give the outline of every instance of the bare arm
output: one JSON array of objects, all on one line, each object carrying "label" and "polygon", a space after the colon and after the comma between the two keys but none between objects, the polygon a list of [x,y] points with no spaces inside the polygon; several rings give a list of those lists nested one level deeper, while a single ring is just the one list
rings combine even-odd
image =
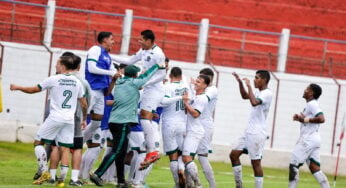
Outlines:
[{"label": "bare arm", "polygon": [[239,76],[236,72],[233,72],[232,74],[236,79],[237,80],[239,85],[240,93],[243,99],[249,99],[249,95],[246,91],[241,80]]},{"label": "bare arm", "polygon": [[245,80],[246,84],[246,85],[248,88],[248,99],[249,99],[252,106],[256,106],[262,103],[262,101],[257,99],[254,95],[249,79],[245,78],[242,79]]},{"label": "bare arm", "polygon": [[113,89],[115,85],[116,80],[122,76],[120,75],[122,74],[119,73],[115,74],[112,78],[112,80],[110,84],[106,93],[106,97],[107,96],[111,94]]},{"label": "bare arm", "polygon": [[298,121],[302,123],[323,123],[325,122],[325,118],[323,114],[322,113],[315,117],[311,118],[305,118],[304,114],[300,113],[301,114],[294,114],[293,119],[294,121]]},{"label": "bare arm", "polygon": [[86,98],[84,97],[82,98],[80,98],[79,101],[81,106],[82,112],[83,122],[82,120],[81,125],[81,126],[83,130],[86,126],[87,115],[87,111],[88,107]]},{"label": "bare arm", "polygon": [[112,60],[122,64],[130,65],[135,63],[140,60],[138,56],[136,55],[131,56],[130,58],[118,57],[113,57]]},{"label": "bare arm", "polygon": [[200,112],[193,108],[192,107],[189,103],[189,99],[187,93],[185,92],[183,96],[183,100],[186,111],[193,117],[196,118],[200,116]]},{"label": "bare arm", "polygon": [[38,86],[29,87],[25,87],[13,84],[10,85],[10,90],[13,91],[17,90],[22,91],[22,92],[31,94],[40,92],[41,90],[41,88],[37,85]]}]

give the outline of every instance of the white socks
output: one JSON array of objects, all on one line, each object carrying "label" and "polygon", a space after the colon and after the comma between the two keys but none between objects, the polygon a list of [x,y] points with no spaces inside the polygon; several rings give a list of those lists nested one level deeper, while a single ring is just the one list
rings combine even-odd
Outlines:
[{"label": "white socks", "polygon": [[77,169],[72,169],[71,176],[71,180],[73,181],[77,181],[78,180],[79,170]]},{"label": "white socks", "polygon": [[52,169],[48,170],[50,171],[51,180],[52,178],[55,182],[56,178],[56,173],[57,169]]},{"label": "white socks", "polygon": [[94,147],[92,148],[88,148],[86,152],[84,153],[82,158],[81,169],[80,171],[81,175],[80,175],[82,179],[88,179],[89,177],[89,173],[93,166],[95,161],[98,157],[99,153],[100,153],[101,149],[100,147]]},{"label": "white socks", "polygon": [[321,188],[330,188],[330,186],[327,178],[323,172],[321,171],[317,171],[319,172],[315,172],[313,175],[317,181],[318,181],[321,186]]},{"label": "white socks", "polygon": [[255,177],[255,188],[262,188],[263,186],[263,177]]},{"label": "white socks", "polygon": [[[137,151],[133,151],[133,155],[131,160],[131,164],[129,166],[128,181],[132,181],[133,180],[136,169],[136,165],[138,153]],[[125,166],[127,166],[126,164]]]},{"label": "white socks", "polygon": [[[114,181],[115,171],[116,171],[115,160],[109,167],[106,171],[102,176],[101,178],[106,182],[112,182]],[[103,158],[109,153],[111,152],[112,148],[107,146],[104,153]]]},{"label": "white socks", "polygon": [[159,138],[158,125],[155,123],[149,120],[145,119],[140,119],[140,122],[143,128],[143,130],[144,134],[148,153],[159,150]]},{"label": "white socks", "polygon": [[141,163],[143,162],[146,155],[146,153],[139,153],[137,157],[135,168],[135,173],[133,179],[133,183],[137,185],[141,183],[144,179],[145,174],[145,170],[140,171],[139,168]]},{"label": "white socks", "polygon": [[208,159],[208,157],[204,156],[198,156],[198,159],[203,170],[205,176],[209,183],[209,187],[212,188],[216,188],[216,184],[214,176],[213,170]]},{"label": "white socks", "polygon": [[234,175],[236,186],[236,188],[242,188],[242,166],[240,165],[236,166],[231,167],[233,168],[233,170]]},{"label": "white socks", "polygon": [[185,170],[186,174],[190,175],[195,184],[195,186],[200,186],[200,181],[198,175],[198,170],[196,164],[192,161],[191,161],[185,164]]},{"label": "white socks", "polygon": [[172,160],[174,161],[170,161],[170,169],[172,173],[173,177],[176,187],[179,187],[179,177],[178,172],[179,170],[178,165],[178,161]]},{"label": "white socks", "polygon": [[48,171],[47,160],[47,155],[44,147],[42,146],[44,145],[36,145],[34,149],[35,150],[35,154],[38,162],[39,167],[41,172],[45,172]]},{"label": "white socks", "polygon": [[61,180],[65,180],[69,167],[69,166],[64,165],[60,165],[60,175],[59,179]]},{"label": "white socks", "polygon": [[91,139],[93,134],[96,130],[96,129],[100,127],[101,123],[101,121],[99,121],[91,120],[89,124],[88,124],[86,128],[83,132],[83,143],[87,142],[86,141]]}]

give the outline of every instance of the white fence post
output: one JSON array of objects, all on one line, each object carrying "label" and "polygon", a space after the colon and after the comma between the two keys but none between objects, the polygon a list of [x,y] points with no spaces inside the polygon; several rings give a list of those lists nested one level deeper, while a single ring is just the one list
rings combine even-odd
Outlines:
[{"label": "white fence post", "polygon": [[279,45],[278,56],[278,62],[277,71],[280,72],[285,72],[286,68],[286,66],[288,51],[289,46],[290,30],[285,28],[283,30],[282,28],[282,33],[280,37]]},{"label": "white fence post", "polygon": [[130,42],[131,32],[132,28],[133,14],[133,10],[129,9],[126,9],[125,12],[125,16],[123,21],[122,34],[122,41],[121,45],[120,54],[124,55],[128,55],[129,48]]},{"label": "white fence post", "polygon": [[56,5],[56,1],[54,0],[48,0],[48,7],[46,9],[46,27],[44,35],[44,39],[43,42],[46,46],[51,47],[52,37],[54,26],[55,13]]},{"label": "white fence post", "polygon": [[204,63],[205,61],[206,54],[207,48],[208,35],[209,27],[209,19],[203,19],[202,18],[201,23],[199,30],[198,47],[196,61],[198,63]]}]

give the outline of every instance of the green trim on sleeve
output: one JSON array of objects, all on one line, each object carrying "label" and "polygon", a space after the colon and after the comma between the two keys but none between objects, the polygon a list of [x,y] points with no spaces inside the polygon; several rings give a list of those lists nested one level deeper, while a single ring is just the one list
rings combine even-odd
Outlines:
[{"label": "green trim on sleeve", "polygon": [[323,112],[319,112],[313,117],[316,117],[320,115],[323,115]]},{"label": "green trim on sleeve", "polygon": [[208,100],[209,103],[211,99],[210,98],[207,94],[206,96]]},{"label": "green trim on sleeve", "polygon": [[167,68],[165,67],[159,67],[158,69],[160,70],[165,69]]},{"label": "green trim on sleeve", "polygon": [[98,61],[94,59],[87,59],[87,61],[93,61],[97,63]]},{"label": "green trim on sleeve", "polygon": [[170,98],[170,96],[166,95],[163,97]]},{"label": "green trim on sleeve", "polygon": [[259,103],[262,104],[263,103],[262,99],[258,98],[255,99],[261,102]]},{"label": "green trim on sleeve", "polygon": [[41,90],[42,90],[42,86],[39,84],[37,84],[38,88]]},{"label": "green trim on sleeve", "polygon": [[200,114],[202,113],[197,109],[193,109],[195,110]]}]

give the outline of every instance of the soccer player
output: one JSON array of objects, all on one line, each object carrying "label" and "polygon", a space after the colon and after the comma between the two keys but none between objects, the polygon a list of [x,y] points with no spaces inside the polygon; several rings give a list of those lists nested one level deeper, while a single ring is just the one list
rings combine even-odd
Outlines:
[{"label": "soccer player", "polygon": [[143,89],[143,96],[141,104],[141,113],[140,111],[141,118],[140,122],[143,128],[147,145],[147,154],[141,166],[141,169],[144,169],[154,162],[160,158],[159,151],[159,132],[153,127],[155,127],[152,122],[153,117],[153,113],[159,105],[164,95],[164,91],[163,82],[166,74],[164,66],[165,64],[165,56],[163,52],[160,47],[155,44],[155,36],[152,30],[143,30],[141,34],[139,41],[141,48],[138,52],[129,59],[125,59],[117,57],[113,59],[117,62],[125,64],[133,64],[139,61],[142,61],[144,69],[148,69],[155,64],[162,66],[162,69],[156,72],[155,74],[146,84]]},{"label": "soccer player", "polygon": [[100,166],[94,173],[90,175],[90,180],[98,186],[102,186],[102,181],[101,177],[114,160],[116,163],[117,175],[118,187],[128,187],[127,183],[125,182],[124,171],[124,158],[126,153],[128,142],[128,135],[130,130],[130,126],[138,124],[137,110],[139,97],[139,93],[138,89],[142,87],[159,69],[159,65],[155,64],[150,68],[143,74],[137,78],[137,74],[140,70],[139,68],[133,65],[130,65],[125,68],[125,77],[120,79],[116,81],[116,85],[113,91],[114,101],[112,110],[109,122],[109,128],[111,131],[113,138],[113,146],[112,150],[103,160]]},{"label": "soccer player", "polygon": [[185,112],[185,107],[183,101],[183,93],[188,92],[188,87],[182,80],[182,70],[178,67],[173,67],[170,72],[169,77],[171,82],[165,84],[165,95],[161,103],[163,105],[162,120],[162,132],[164,151],[169,156],[170,162],[170,167],[175,183],[176,187],[179,187],[179,172],[184,175],[184,169],[179,169],[178,158],[181,154],[183,150],[183,143],[186,132],[186,128],[187,116]]},{"label": "soccer player", "polygon": [[201,116],[201,121],[205,129],[204,136],[201,141],[197,151],[198,155],[198,159],[203,170],[205,176],[208,181],[209,185],[210,188],[215,188],[216,184],[212,167],[208,159],[208,153],[212,153],[212,145],[211,147],[212,141],[214,127],[213,124],[213,115],[217,100],[218,95],[218,91],[215,85],[211,85],[214,77],[214,72],[209,68],[204,68],[198,73],[208,76],[210,79],[210,84],[206,89],[205,93],[208,97],[209,101],[208,106],[205,110],[205,111]]},{"label": "soccer player", "polygon": [[[56,141],[61,153],[61,166],[68,166],[69,162],[69,147],[73,147],[74,131],[74,116],[76,109],[78,99],[83,111],[83,120],[81,125],[84,126],[86,122],[87,104],[84,94],[83,86],[78,79],[70,74],[74,69],[74,62],[72,57],[62,56],[59,59],[56,65],[56,69],[60,74],[52,76],[44,80],[42,83],[32,87],[25,87],[12,84],[10,86],[10,90],[19,90],[26,93],[36,93],[48,89],[50,90],[50,114],[39,129],[34,141],[35,153],[37,160],[42,172],[43,172],[40,178],[34,181],[33,184],[40,184],[50,179],[50,175],[48,171],[47,162],[47,155],[43,145],[46,142]],[[62,173],[68,170],[61,169]]]},{"label": "soccer player", "polygon": [[320,86],[312,83],[304,91],[303,97],[307,103],[302,113],[294,114],[293,119],[294,121],[298,121],[301,123],[300,130],[300,135],[298,140],[294,148],[291,159],[289,167],[289,188],[296,188],[299,178],[299,167],[303,165],[305,161],[306,162],[311,172],[322,188],[330,188],[329,183],[327,178],[320,168],[320,147],[321,143],[319,131],[320,124],[325,122],[325,119],[322,110],[321,110],[317,101],[321,94],[322,94],[322,90]]},{"label": "soccer player", "polygon": [[100,146],[101,140],[101,131],[100,127],[104,112],[104,96],[109,86],[111,81],[110,77],[115,77],[117,72],[113,65],[109,53],[114,44],[113,36],[111,32],[99,32],[97,39],[99,45],[94,45],[88,50],[85,69],[85,77],[89,84],[91,88],[91,99],[88,111],[89,111],[91,116],[91,120],[89,124],[86,128],[83,133],[83,142],[87,142],[88,147],[87,151],[83,154],[81,170],[81,176],[83,179],[87,179],[90,171],[101,150]]},{"label": "soccer player", "polygon": [[235,179],[236,187],[241,188],[242,186],[242,168],[241,163],[239,157],[244,153],[248,153],[251,160],[251,163],[254,171],[255,181],[255,188],[263,188],[263,170],[261,166],[261,161],[267,135],[266,129],[267,125],[266,121],[272,98],[272,91],[268,88],[268,84],[270,79],[270,73],[265,70],[257,70],[254,81],[254,86],[259,89],[254,92],[251,86],[249,79],[243,78],[247,87],[247,91],[246,91],[240,78],[236,72],[232,73],[238,82],[241,95],[243,99],[248,99],[252,107],[251,108],[250,117],[248,121],[248,125],[243,136],[239,138],[235,146],[230,153],[230,157],[232,164]]},{"label": "soccer player", "polygon": [[208,98],[205,92],[206,89],[210,83],[210,78],[205,75],[199,75],[194,84],[195,86],[196,96],[191,100],[189,100],[186,92],[184,93],[183,100],[185,108],[188,114],[187,117],[187,129],[186,136],[184,141],[183,146],[182,158],[185,165],[185,169],[186,175],[191,177],[196,187],[202,187],[198,175],[198,170],[196,165],[193,160],[196,153],[201,140],[204,135],[204,128],[201,121],[201,114],[205,113],[205,110],[208,106]]}]

